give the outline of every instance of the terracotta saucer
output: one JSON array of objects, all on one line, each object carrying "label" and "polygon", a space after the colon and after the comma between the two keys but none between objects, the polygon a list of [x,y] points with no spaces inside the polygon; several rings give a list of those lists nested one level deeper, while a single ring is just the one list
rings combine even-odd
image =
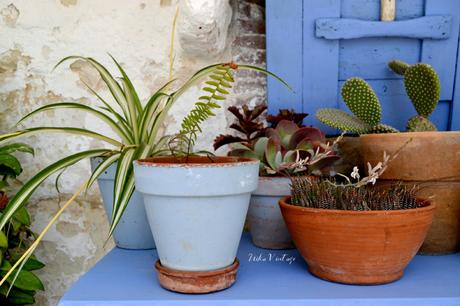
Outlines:
[{"label": "terracotta saucer", "polygon": [[183,293],[193,293],[197,294],[202,293],[208,293],[222,290],[230,287],[236,280],[236,276],[239,265],[238,259],[235,259],[234,263],[227,267],[221,269],[210,271],[183,271],[167,268],[161,265],[158,259],[155,266],[160,284],[163,288],[173,291]]}]

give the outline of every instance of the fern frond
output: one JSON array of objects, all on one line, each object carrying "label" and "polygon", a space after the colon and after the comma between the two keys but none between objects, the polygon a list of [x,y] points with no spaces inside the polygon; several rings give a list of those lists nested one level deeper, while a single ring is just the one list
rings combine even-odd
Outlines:
[{"label": "fern frond", "polygon": [[215,115],[214,110],[220,108],[220,105],[213,101],[224,101],[229,93],[228,89],[232,88],[232,84],[234,81],[232,70],[236,69],[236,66],[231,64],[222,64],[224,65],[217,66],[214,72],[208,76],[209,80],[205,82],[206,86],[202,88],[203,96],[199,97],[198,101],[195,103],[195,107],[191,111],[183,120],[181,124],[181,129],[179,133],[182,137],[178,139],[188,138],[187,144],[189,148],[195,144],[198,134],[202,132],[200,125],[210,117]]}]

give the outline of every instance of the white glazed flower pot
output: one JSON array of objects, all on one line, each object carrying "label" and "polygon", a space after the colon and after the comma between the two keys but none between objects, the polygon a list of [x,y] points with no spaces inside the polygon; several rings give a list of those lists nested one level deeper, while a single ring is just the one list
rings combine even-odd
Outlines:
[{"label": "white glazed flower pot", "polygon": [[[130,249],[151,249],[155,248],[155,244],[153,238],[148,222],[142,197],[140,193],[135,190],[113,234],[113,237],[116,245],[121,248]],[[112,214],[113,196],[114,182],[116,170],[116,164],[112,164],[98,178],[98,184],[103,200],[104,207],[106,211],[109,221]],[[91,158],[91,166],[93,170],[102,162],[102,158]]]},{"label": "white glazed flower pot", "polygon": [[259,161],[247,158],[229,157],[189,157],[188,163],[179,163],[176,157],[157,157],[134,162],[134,170],[137,190],[143,194],[146,211],[156,245],[161,265],[167,268],[184,271],[208,271],[220,269],[229,266],[235,261],[236,255],[242,232],[251,194],[257,188],[258,180]]}]

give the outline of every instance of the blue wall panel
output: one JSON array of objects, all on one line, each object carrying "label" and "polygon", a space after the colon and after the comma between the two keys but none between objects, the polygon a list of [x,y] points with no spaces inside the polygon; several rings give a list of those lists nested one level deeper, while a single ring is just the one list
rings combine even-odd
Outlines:
[{"label": "blue wall panel", "polygon": [[340,96],[340,89],[345,79],[356,76],[364,78],[373,86],[381,101],[384,113],[382,121],[404,130],[407,119],[416,113],[406,95],[401,78],[387,68],[387,61],[396,58],[412,63],[422,61],[433,65],[440,75],[442,85],[441,102],[431,118],[441,130],[450,129],[460,129],[460,82],[457,76],[460,71],[457,60],[460,20],[460,0],[397,0],[397,14],[396,21],[392,23],[378,22],[380,6],[380,0],[293,0],[286,1],[267,0],[267,58],[268,68],[285,77],[295,89],[295,93],[290,93],[273,81],[269,81],[268,96],[269,112],[274,113],[280,108],[292,108],[310,113],[305,123],[319,126],[329,133],[337,132],[321,125],[313,116],[319,107],[336,107],[345,108]]}]

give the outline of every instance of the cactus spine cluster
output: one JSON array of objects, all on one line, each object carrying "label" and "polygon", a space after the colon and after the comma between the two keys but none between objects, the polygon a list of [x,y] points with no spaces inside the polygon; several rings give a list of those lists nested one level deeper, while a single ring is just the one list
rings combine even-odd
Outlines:
[{"label": "cactus spine cluster", "polygon": [[437,130],[435,125],[427,117],[432,114],[436,107],[440,98],[440,80],[435,70],[430,65],[423,63],[418,63],[413,65],[409,65],[403,62],[394,60],[389,63],[389,67],[396,73],[404,76],[404,83],[407,94],[412,102],[418,114],[410,119],[407,124],[407,131],[433,131]]},{"label": "cactus spine cluster", "polygon": [[[345,131],[359,134],[378,133],[395,133],[399,131],[393,127],[380,123],[381,117],[381,105],[377,96],[369,84],[365,80],[355,77],[347,80],[342,88],[341,94],[345,103],[352,113],[352,114],[347,113],[338,109],[330,108],[321,109],[317,111],[316,116],[321,122],[329,126]],[[388,65],[391,70],[398,74],[404,76],[404,83],[407,94],[412,102],[418,114],[410,119],[407,124],[407,132],[422,131],[436,131],[436,126],[427,118],[437,106],[440,96],[440,81],[436,72],[430,65],[422,63],[411,65],[398,60],[392,60]]]},{"label": "cactus spine cluster", "polygon": [[380,123],[382,110],[379,100],[372,88],[366,81],[360,78],[355,77],[347,80],[343,86],[341,92],[344,102],[353,114],[349,114],[338,109],[330,108],[321,109],[316,113],[316,117],[325,124],[341,130],[360,134],[375,133],[393,133],[399,131],[391,126],[385,125]]}]

